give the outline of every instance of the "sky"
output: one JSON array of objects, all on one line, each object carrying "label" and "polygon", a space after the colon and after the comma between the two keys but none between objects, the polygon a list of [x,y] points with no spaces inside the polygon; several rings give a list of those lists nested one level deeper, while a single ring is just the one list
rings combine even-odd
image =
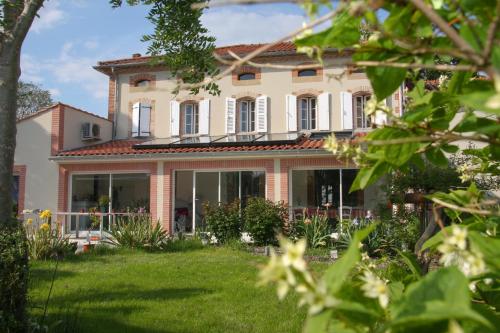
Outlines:
[{"label": "sky", "polygon": [[[145,17],[149,8],[144,6],[124,7],[113,10],[106,0],[48,0],[41,10],[32,27],[23,46],[21,60],[22,80],[32,82],[51,92],[53,99],[100,115],[105,115],[107,111],[108,77],[91,68],[99,61],[129,57],[134,53],[146,54],[147,44],[141,41],[141,36],[154,30],[151,24]],[[217,40],[217,46],[245,43],[259,43],[273,41],[300,27],[305,18],[301,9],[293,5],[273,5],[236,6],[222,7],[206,10],[202,17],[202,22]]]}]

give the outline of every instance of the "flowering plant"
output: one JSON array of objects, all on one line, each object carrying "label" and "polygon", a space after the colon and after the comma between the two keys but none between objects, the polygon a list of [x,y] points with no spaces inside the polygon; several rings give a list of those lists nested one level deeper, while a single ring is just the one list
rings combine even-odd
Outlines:
[{"label": "flowering plant", "polygon": [[[276,283],[278,296],[282,300],[292,289],[300,295],[299,305],[308,305],[309,311],[303,332],[405,332],[414,331],[445,332],[494,332],[495,302],[499,283],[498,246],[496,239],[480,236],[480,231],[467,231],[467,227],[454,225],[445,229],[426,244],[426,248],[435,247],[442,253],[441,262],[445,265],[424,276],[419,267],[408,256],[402,257],[408,266],[407,273],[404,278],[383,274],[384,268],[379,266],[365,253],[361,253],[361,243],[376,227],[375,223],[366,228],[355,232],[350,246],[341,258],[330,266],[322,277],[316,279],[309,270],[303,257],[307,242],[303,239],[295,243],[285,240],[280,241],[283,253],[281,257],[272,252],[270,261],[260,273],[260,284]],[[463,331],[462,327],[470,328]],[[485,250],[490,256],[486,257]]]}]

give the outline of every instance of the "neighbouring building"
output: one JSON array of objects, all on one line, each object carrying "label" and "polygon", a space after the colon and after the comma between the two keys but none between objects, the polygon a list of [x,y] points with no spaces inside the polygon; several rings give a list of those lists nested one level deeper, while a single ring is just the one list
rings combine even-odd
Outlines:
[{"label": "neighbouring building", "polygon": [[[324,56],[325,67],[301,70],[242,67],[218,81],[221,96],[212,96],[203,92],[194,96],[186,92],[172,94],[176,82],[165,67],[150,65],[150,58],[135,54],[131,58],[99,62],[94,68],[109,77],[108,117],[105,119],[63,104],[52,106],[18,122],[18,142],[15,163],[17,210],[49,208],[57,212],[60,219],[64,219],[66,230],[75,231],[77,226],[73,218],[64,218],[66,212],[87,212],[93,207],[101,206],[102,211],[118,213],[145,209],[170,232],[194,232],[203,220],[203,202],[230,202],[239,197],[243,206],[250,197],[263,197],[288,204],[291,214],[332,205],[328,212],[333,216],[361,216],[378,205],[383,195],[377,186],[353,193],[348,191],[357,173],[357,166],[340,161],[323,149],[323,138],[332,134],[342,138],[366,132],[375,123],[385,123],[384,116],[367,117],[363,111],[372,93],[369,81],[364,73],[347,66],[351,55],[327,49]],[[255,61],[275,64],[298,65],[311,62],[306,56],[297,53],[292,43],[280,43],[262,54]],[[261,45],[237,45],[216,49],[220,57],[229,57],[229,50],[241,56],[254,50]],[[398,91],[386,101],[397,113],[401,113],[402,93]],[[85,230],[85,222],[78,227]]]}]

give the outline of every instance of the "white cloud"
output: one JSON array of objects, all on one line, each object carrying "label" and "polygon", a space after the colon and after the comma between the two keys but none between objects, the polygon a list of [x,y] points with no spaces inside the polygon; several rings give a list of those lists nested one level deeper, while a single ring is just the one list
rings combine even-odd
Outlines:
[{"label": "white cloud", "polygon": [[48,89],[52,97],[57,97],[61,95],[61,93],[59,89],[57,88],[50,88]]},{"label": "white cloud", "polygon": [[276,13],[277,12],[263,13],[252,12],[246,9],[239,7],[235,7],[219,10],[208,10],[202,17],[202,22],[207,28],[213,36],[217,37],[216,46],[221,46],[234,44],[270,42],[285,36],[294,30],[301,27],[304,17],[296,14]]},{"label": "white cloud", "polygon": [[44,30],[48,30],[59,24],[65,20],[67,13],[60,9],[60,5],[59,1],[54,0],[50,1],[46,1],[44,6],[39,12],[39,17],[35,18],[31,30],[38,34]]},{"label": "white cloud", "polygon": [[99,45],[100,44],[96,41],[94,40],[90,40],[83,43],[84,47],[89,50],[93,50],[97,48]]},{"label": "white cloud", "polygon": [[22,58],[22,79],[40,84],[50,82],[51,87],[59,83],[62,87],[50,89],[53,96],[61,96],[61,90],[63,86],[68,87],[73,91],[82,91],[82,93],[97,99],[106,99],[108,92],[107,80],[106,76],[98,72],[92,68],[101,58],[98,54],[95,57],[81,56],[79,50],[74,50],[74,44],[71,42],[66,42],[61,48],[58,56],[48,59],[35,59],[32,55],[24,54]]}]

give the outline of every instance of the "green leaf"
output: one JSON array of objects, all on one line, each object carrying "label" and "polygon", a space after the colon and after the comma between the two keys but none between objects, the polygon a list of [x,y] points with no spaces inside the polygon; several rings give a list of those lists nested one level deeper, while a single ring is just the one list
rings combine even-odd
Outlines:
[{"label": "green leaf", "polygon": [[303,329],[303,333],[307,333],[328,332],[328,328],[331,318],[333,310],[329,309],[331,310],[326,310],[318,314],[312,316],[308,316]]},{"label": "green leaf", "polygon": [[399,255],[403,260],[403,261],[412,272],[414,275],[418,276],[422,276],[422,273],[420,265],[419,265],[415,255],[411,253],[403,252],[398,249],[396,249],[396,250]]},{"label": "green leaf", "polygon": [[480,233],[476,231],[469,231],[468,235],[468,239],[471,241],[471,245],[477,250],[481,252],[484,260],[490,269],[498,275],[500,272],[500,239],[489,237]]},{"label": "green leaf", "polygon": [[458,96],[458,99],[464,104],[476,110],[482,111],[494,114],[500,115],[500,108],[493,108],[487,107],[488,101],[495,95],[495,91],[481,91],[479,92],[474,92]]},{"label": "green leaf", "polygon": [[442,151],[439,147],[432,147],[427,150],[425,154],[428,160],[432,163],[437,166],[443,167],[447,167],[449,165],[449,161],[448,160]]},{"label": "green leaf", "polygon": [[441,244],[444,239],[444,235],[443,230],[447,231],[445,232],[447,233],[451,233],[451,226],[447,226],[442,230],[437,233],[429,239],[424,243],[421,249],[421,252],[425,251],[425,250],[434,248],[438,245]]},{"label": "green leaf", "polygon": [[366,168],[366,167],[362,168],[358,173],[351,187],[350,192],[354,192],[354,191],[366,188],[368,185],[372,184],[385,174],[390,170],[390,165],[383,161],[379,161],[371,167]]},{"label": "green leaf", "polygon": [[341,258],[332,265],[326,272],[324,276],[325,281],[331,293],[334,294],[339,291],[346,280],[349,274],[359,261],[360,259],[360,250],[358,246],[360,242],[368,236],[375,228],[377,224],[373,223],[366,228],[356,231],[353,237],[350,245],[348,249]]},{"label": "green leaf", "polygon": [[469,290],[468,286],[469,282],[465,276],[455,267],[447,267],[430,273],[422,279],[408,286],[407,291],[398,306],[394,306],[392,327],[396,328],[425,326],[431,323],[442,321],[447,321],[452,319],[459,320],[470,320],[478,323],[488,328],[492,328],[492,324],[481,315],[471,308]]},{"label": "green leaf", "polygon": [[378,66],[380,67],[370,67],[366,69],[366,73],[370,81],[378,101],[382,101],[393,93],[403,82],[406,77],[406,69],[384,67]]}]

